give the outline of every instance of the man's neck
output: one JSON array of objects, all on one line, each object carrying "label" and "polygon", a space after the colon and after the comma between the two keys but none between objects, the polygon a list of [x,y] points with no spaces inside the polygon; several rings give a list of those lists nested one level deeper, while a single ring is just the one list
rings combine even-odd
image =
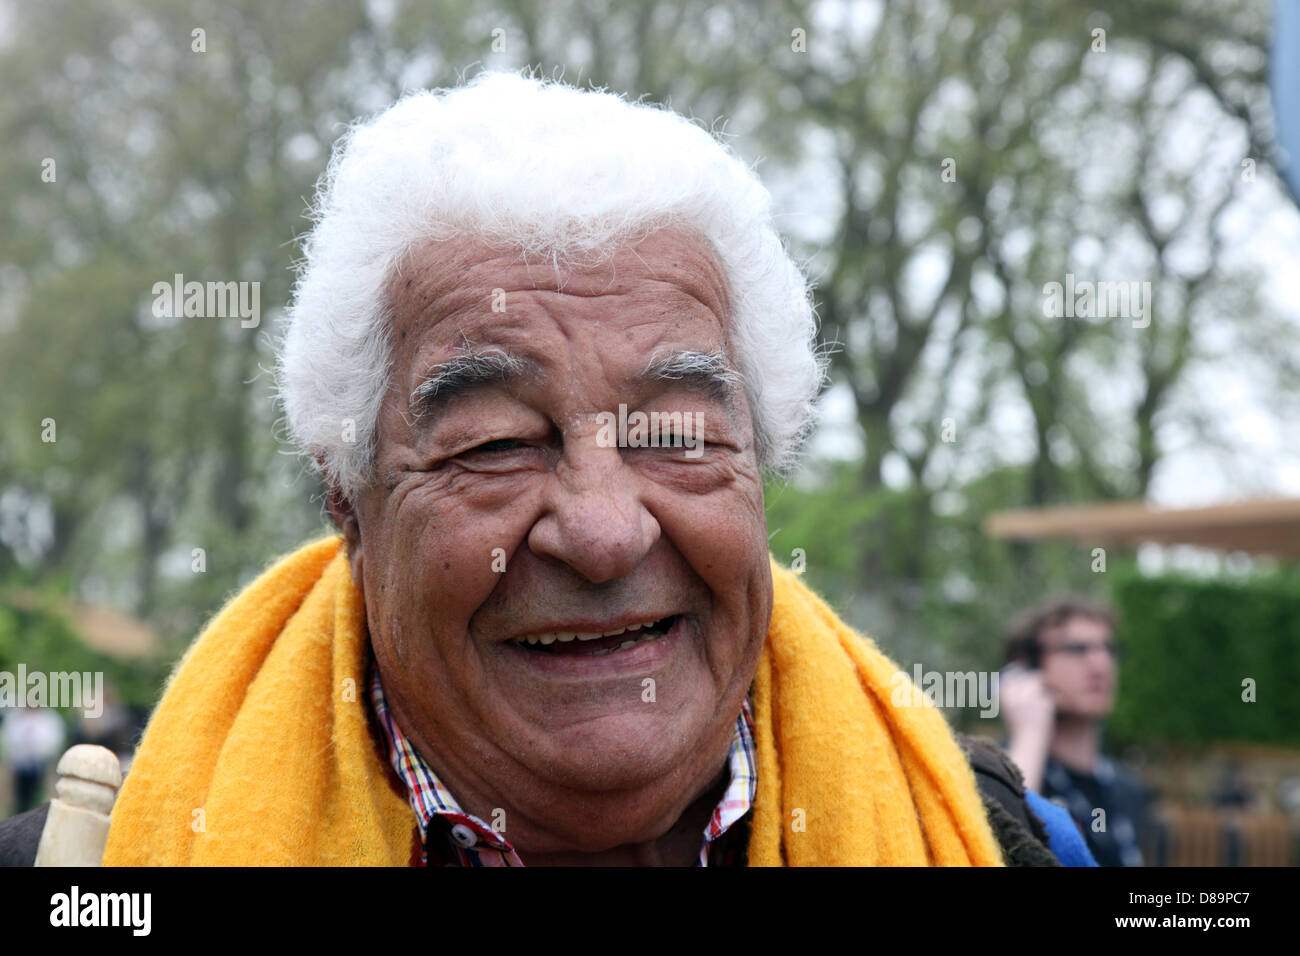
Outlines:
[{"label": "man's neck", "polygon": [[675,825],[659,839],[639,844],[627,844],[596,853],[519,854],[521,862],[528,866],[692,866],[698,858],[705,829],[729,782],[729,769],[724,765],[717,779],[679,818]]},{"label": "man's neck", "polygon": [[1068,769],[1081,773],[1093,773],[1100,753],[1101,722],[1087,718],[1064,716],[1058,715],[1050,747],[1051,756]]}]

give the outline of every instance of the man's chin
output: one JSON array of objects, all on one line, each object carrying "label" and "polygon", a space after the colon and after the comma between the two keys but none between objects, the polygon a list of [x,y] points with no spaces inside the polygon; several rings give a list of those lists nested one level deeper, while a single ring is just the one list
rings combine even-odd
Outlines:
[{"label": "man's chin", "polygon": [[596,718],[551,734],[549,739],[529,754],[527,761],[541,777],[566,788],[583,791],[623,791],[642,788],[662,782],[687,768],[695,757],[692,741],[661,714],[632,712]]},{"label": "man's chin", "polygon": [[1058,708],[1059,717],[1092,722],[1103,721],[1109,717],[1113,709],[1113,700],[1099,700],[1081,701],[1069,708]]}]

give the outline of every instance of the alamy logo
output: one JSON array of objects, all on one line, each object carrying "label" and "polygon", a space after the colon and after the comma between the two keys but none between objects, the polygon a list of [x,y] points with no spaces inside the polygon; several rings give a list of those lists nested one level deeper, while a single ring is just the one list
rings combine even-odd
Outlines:
[{"label": "alamy logo", "polygon": [[1043,285],[1044,315],[1050,318],[1130,318],[1134,328],[1146,328],[1150,325],[1152,292],[1150,281],[1093,282],[1088,280],[1077,281],[1073,273],[1068,273],[1064,284],[1053,281]]},{"label": "alamy logo", "polygon": [[703,414],[691,412],[653,412],[633,411],[629,415],[626,404],[620,403],[617,414],[607,411],[598,413],[596,417],[600,425],[596,443],[601,447],[684,447],[686,458],[700,458],[703,453]]},{"label": "alamy logo", "polygon": [[135,936],[148,936],[151,930],[151,896],[150,892],[118,893],[80,893],[78,885],[73,885],[68,893],[56,893],[51,898],[50,925],[56,927],[131,927]]},{"label": "alamy logo", "polygon": [[81,708],[86,718],[99,718],[103,712],[103,672],[28,672],[25,664],[19,663],[17,673],[0,670],[0,709],[19,707],[45,708]]},{"label": "alamy logo", "polygon": [[214,282],[185,281],[183,274],[175,274],[172,283],[162,281],[154,283],[150,291],[155,296],[152,308],[153,316],[160,318],[173,318],[190,317],[211,318],[240,317],[242,328],[256,328],[260,322],[260,281]]},{"label": "alamy logo", "polygon": [[936,707],[957,708],[980,706],[980,717],[996,717],[999,711],[999,672],[952,672],[925,671],[918,662],[911,677],[903,671],[896,672],[891,679],[891,702],[897,707],[922,706],[926,702]]}]

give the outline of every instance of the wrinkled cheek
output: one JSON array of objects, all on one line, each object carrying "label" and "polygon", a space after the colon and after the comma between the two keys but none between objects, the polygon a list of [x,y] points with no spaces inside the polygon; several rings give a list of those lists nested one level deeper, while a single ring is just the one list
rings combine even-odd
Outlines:
[{"label": "wrinkled cheek", "polygon": [[401,567],[394,563],[385,566],[383,576],[378,576],[374,586],[376,593],[367,593],[367,604],[372,640],[386,649],[390,657],[395,659],[397,664],[405,670],[411,667],[412,661],[404,611],[411,608],[411,599],[400,576]]},{"label": "wrinkled cheek", "polygon": [[394,652],[401,655],[403,666],[414,666],[422,670],[460,667],[470,620],[498,584],[505,569],[505,551],[496,538],[471,521],[463,524],[470,529],[464,533],[452,533],[448,521],[425,520],[412,521],[414,527],[394,537],[398,544],[389,570],[389,593],[392,603],[389,628],[393,636]]},{"label": "wrinkled cheek", "polygon": [[372,531],[371,542],[380,542],[384,552],[378,561],[368,554],[366,568],[366,600],[373,640],[384,645],[397,664],[405,670],[422,664],[419,653],[421,641],[427,641],[428,625],[431,619],[430,599],[447,588],[439,565],[421,540],[420,529],[409,522],[398,523],[390,521]]},{"label": "wrinkled cheek", "polygon": [[730,514],[711,514],[707,523],[711,533],[704,539],[695,538],[702,546],[688,558],[711,592],[715,600],[714,633],[705,649],[711,669],[720,688],[737,680],[737,670],[755,666],[770,620],[772,586],[764,523],[757,521],[742,508],[732,508]]},{"label": "wrinkled cheek", "polygon": [[753,570],[749,580],[736,581],[726,610],[722,616],[728,640],[726,649],[714,648],[710,654],[710,666],[720,689],[739,683],[747,687],[753,676],[770,621],[770,577],[765,564]]}]

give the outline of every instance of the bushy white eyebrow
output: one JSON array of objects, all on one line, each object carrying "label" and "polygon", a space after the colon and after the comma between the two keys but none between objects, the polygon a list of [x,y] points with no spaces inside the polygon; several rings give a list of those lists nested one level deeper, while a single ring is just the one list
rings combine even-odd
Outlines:
[{"label": "bushy white eyebrow", "polygon": [[640,382],[656,382],[679,381],[729,405],[733,404],[737,390],[743,381],[741,375],[733,369],[722,353],[679,350],[652,358],[638,378]]},{"label": "bushy white eyebrow", "polygon": [[413,414],[417,417],[457,396],[489,384],[508,382],[512,379],[534,374],[539,370],[536,362],[529,358],[516,355],[499,348],[478,349],[466,348],[446,362],[433,366],[410,395],[410,406]]}]

